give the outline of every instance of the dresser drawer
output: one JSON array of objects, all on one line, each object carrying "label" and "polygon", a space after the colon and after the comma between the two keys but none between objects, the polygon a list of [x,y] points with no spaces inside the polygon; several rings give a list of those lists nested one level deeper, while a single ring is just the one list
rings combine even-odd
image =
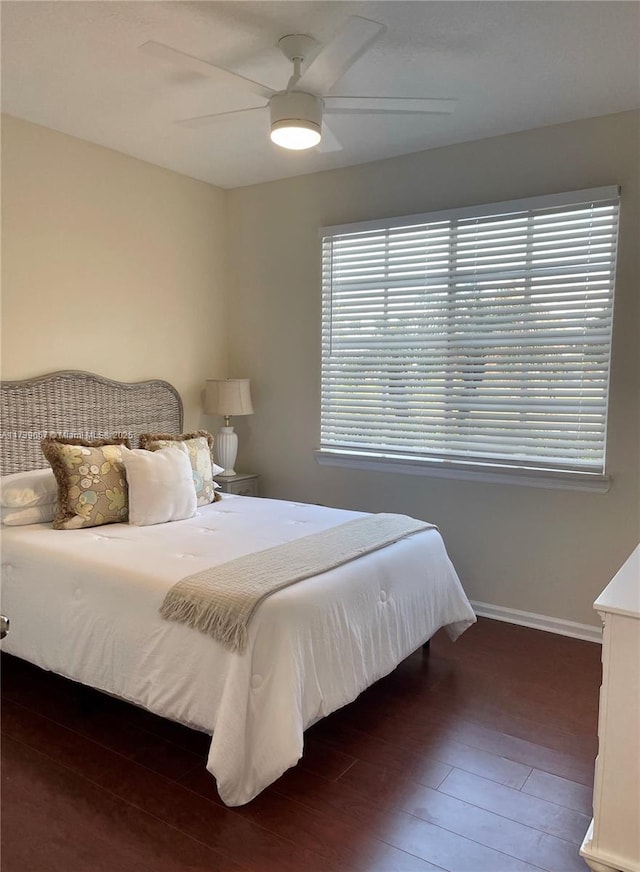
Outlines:
[{"label": "dresser drawer", "polygon": [[227,492],[233,494],[244,496],[258,496],[258,483],[256,478],[251,480],[234,482],[230,484]]},{"label": "dresser drawer", "polygon": [[259,496],[259,475],[253,474],[240,473],[233,476],[218,476],[213,479],[220,485],[220,489],[222,493],[244,496]]}]

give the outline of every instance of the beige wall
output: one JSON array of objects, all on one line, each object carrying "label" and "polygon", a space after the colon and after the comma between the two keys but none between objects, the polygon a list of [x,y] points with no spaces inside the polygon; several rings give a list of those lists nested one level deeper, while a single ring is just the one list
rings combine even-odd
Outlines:
[{"label": "beige wall", "polygon": [[128,382],[152,377],[168,379],[180,390],[185,403],[185,424],[190,427],[200,424],[200,394],[205,378],[226,374],[226,194],[222,190],[115,152],[5,115],[2,121],[2,378],[9,379],[28,377],[59,369],[83,369]]},{"label": "beige wall", "polygon": [[[624,113],[455,146],[345,169],[234,190],[228,194],[232,291],[230,299],[230,375],[252,377],[256,415],[237,421],[242,443],[241,468],[260,471],[267,495],[367,510],[405,512],[434,521],[439,525],[471,599],[583,623],[598,623],[590,604],[639,540],[639,272],[638,268],[639,200],[639,113]],[[319,441],[320,267],[319,226],[599,186],[619,183],[623,190],[608,446],[611,491],[605,495],[318,467],[312,454]]]}]

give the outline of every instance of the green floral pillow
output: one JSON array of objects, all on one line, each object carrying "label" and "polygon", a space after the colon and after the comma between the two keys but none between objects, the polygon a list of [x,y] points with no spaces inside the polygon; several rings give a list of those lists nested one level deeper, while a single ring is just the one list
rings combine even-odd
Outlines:
[{"label": "green floral pillow", "polygon": [[100,440],[63,439],[50,436],[41,441],[42,450],[53,470],[58,486],[58,498],[57,511],[53,523],[54,529],[76,529],[126,521],[128,517],[128,496],[125,469],[122,461],[123,451],[130,447],[128,439]]},{"label": "green floral pillow", "polygon": [[140,439],[140,447],[153,451],[170,446],[176,446],[188,454],[192,468],[198,506],[204,506],[220,499],[214,488],[212,458],[214,440],[212,435],[207,431],[201,430],[193,433],[177,435],[163,434],[141,434]]}]

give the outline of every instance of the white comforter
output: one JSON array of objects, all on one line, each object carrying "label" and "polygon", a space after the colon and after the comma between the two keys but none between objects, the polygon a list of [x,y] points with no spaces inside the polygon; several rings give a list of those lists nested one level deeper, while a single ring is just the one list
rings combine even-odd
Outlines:
[{"label": "white comforter", "polygon": [[77,531],[55,531],[44,525],[3,529],[3,612],[11,618],[11,630],[2,648],[35,664],[136,703],[156,713],[213,734],[207,768],[216,778],[221,798],[229,805],[245,804],[297,762],[302,753],[304,728],[353,699],[365,688],[392,669],[443,625],[454,639],[476,619],[436,529],[422,532],[340,567],[284,589],[264,602],[251,622],[247,649],[242,655],[229,652],[211,638],[185,626],[162,620],[157,612],[168,589],[180,578],[210,566],[348,521],[361,513],[267,499],[227,496],[187,521],[141,528],[118,524]]}]

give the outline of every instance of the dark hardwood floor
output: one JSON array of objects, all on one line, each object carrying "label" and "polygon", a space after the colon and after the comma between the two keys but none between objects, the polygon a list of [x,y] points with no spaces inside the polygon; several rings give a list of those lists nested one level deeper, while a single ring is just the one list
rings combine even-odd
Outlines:
[{"label": "dark hardwood floor", "polygon": [[303,759],[249,805],[229,810],[219,801],[213,780],[204,769],[209,738],[92,691],[80,707],[75,684],[4,654],[2,697],[2,872],[182,872],[186,870],[290,872],[450,870],[454,872],[587,871],[577,851],[589,823],[600,675],[600,647],[594,644],[482,619],[453,645],[441,631],[433,640],[429,657],[418,651],[353,703],[308,730]]}]

